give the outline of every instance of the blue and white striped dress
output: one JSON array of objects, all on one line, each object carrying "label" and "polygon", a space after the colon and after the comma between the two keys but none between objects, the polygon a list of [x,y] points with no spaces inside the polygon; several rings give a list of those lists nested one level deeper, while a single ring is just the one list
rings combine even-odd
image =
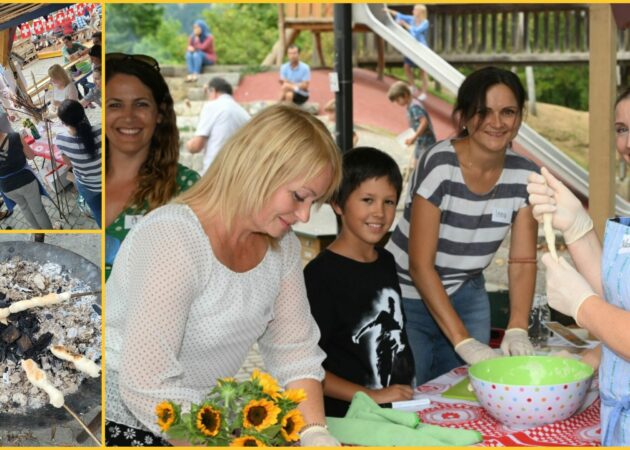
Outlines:
[{"label": "blue and white striped dress", "polygon": [[[602,444],[606,446],[630,446],[630,363],[606,346],[602,345],[602,359],[599,371],[599,383],[601,400]],[[606,227],[602,259],[602,281],[605,299],[609,304],[626,311],[630,311],[630,217],[613,220],[609,220]]]},{"label": "blue and white striped dress", "polygon": [[448,140],[436,144],[420,162],[413,176],[413,188],[407,198],[404,213],[386,247],[395,257],[403,297],[409,299],[420,299],[420,294],[416,289],[409,273],[408,241],[413,193],[422,196],[441,210],[440,226],[435,266],[449,297],[466,281],[478,275],[490,264],[494,255],[507,234],[519,210],[528,205],[527,178],[532,171],[539,172],[539,168],[532,162],[508,149],[505,158],[504,169],[496,185],[490,192],[480,195],[471,192],[466,185],[452,141]]},{"label": "blue and white striped dress", "polygon": [[75,177],[87,190],[94,192],[101,192],[102,181],[101,176],[101,169],[102,165],[101,156],[101,129],[100,125],[94,125],[92,129],[95,137],[96,153],[94,156],[89,155],[87,151],[77,136],[70,135],[67,131],[58,134],[55,138],[55,143],[62,153],[71,160]]}]

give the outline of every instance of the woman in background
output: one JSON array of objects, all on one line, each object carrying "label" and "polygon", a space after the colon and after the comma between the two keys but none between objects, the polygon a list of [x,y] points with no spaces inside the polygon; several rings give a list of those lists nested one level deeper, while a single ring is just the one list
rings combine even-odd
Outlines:
[{"label": "woman in background", "polygon": [[77,100],[66,100],[59,105],[58,116],[66,128],[64,132],[59,132],[55,138],[55,143],[61,152],[65,162],[73,168],[77,190],[85,200],[99,228],[101,228],[102,207],[101,202],[101,137],[102,131],[100,125],[91,126],[82,105]]},{"label": "woman in background", "polygon": [[215,64],[217,59],[214,47],[214,39],[207,24],[202,20],[195,20],[193,27],[193,32],[189,37],[186,55],[186,62],[188,70],[187,82],[193,82],[197,80],[198,76],[201,72],[204,65],[211,65]]},{"label": "woman in background", "polygon": [[106,278],[111,270],[111,265],[122,242],[132,227],[148,212],[168,202],[176,195],[192,186],[200,178],[197,173],[178,163],[179,153],[179,132],[177,127],[173,101],[168,86],[160,72],[159,64],[153,58],[143,55],[132,55],[115,53],[106,55],[106,196]]},{"label": "woman in background", "polygon": [[18,205],[22,213],[32,229],[53,229],[52,224],[40,197],[46,192],[28,165],[27,159],[33,159],[34,152],[21,135],[10,131],[0,130],[0,190],[5,196],[7,207],[12,211],[14,203]]},{"label": "woman in background", "polygon": [[65,99],[75,100],[79,100],[79,94],[77,89],[66,70],[58,64],[53,64],[48,70],[48,74],[53,85],[53,106],[58,107]]}]

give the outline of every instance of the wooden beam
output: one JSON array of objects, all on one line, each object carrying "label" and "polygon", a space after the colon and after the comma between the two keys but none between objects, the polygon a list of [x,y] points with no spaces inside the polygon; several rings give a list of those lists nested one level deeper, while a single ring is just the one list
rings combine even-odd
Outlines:
[{"label": "wooden beam", "polygon": [[0,65],[6,68],[8,65],[10,52],[9,47],[9,35],[10,29],[5,29],[0,32]]},{"label": "wooden beam", "polygon": [[613,127],[614,119],[614,112],[616,60],[616,26],[614,21],[610,4],[590,4],[589,25],[590,30],[589,95],[589,211],[594,223],[595,230],[602,240],[605,227],[606,219],[614,215],[615,179],[615,157]]}]

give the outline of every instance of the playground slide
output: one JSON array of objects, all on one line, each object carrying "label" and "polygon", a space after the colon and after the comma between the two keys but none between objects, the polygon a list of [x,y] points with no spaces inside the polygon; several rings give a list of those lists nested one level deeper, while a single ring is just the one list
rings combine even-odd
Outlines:
[{"label": "playground slide", "polygon": [[[396,23],[384,9],[384,4],[353,4],[353,21],[370,27],[373,31],[424,70],[449,91],[456,93],[464,78],[460,72],[430,49],[418,43],[409,33]],[[588,173],[570,158],[526,124],[522,124],[516,141],[543,165],[549,168],[567,184],[588,199]],[[630,216],[630,202],[617,195],[615,200],[616,214],[624,216]]]}]

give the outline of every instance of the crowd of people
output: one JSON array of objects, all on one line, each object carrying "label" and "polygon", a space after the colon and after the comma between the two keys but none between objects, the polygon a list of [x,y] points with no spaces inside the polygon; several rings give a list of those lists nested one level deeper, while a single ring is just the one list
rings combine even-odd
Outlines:
[{"label": "crowd of people", "polygon": [[[46,141],[45,128],[41,125],[44,120],[58,125],[52,135],[52,142],[72,174],[78,193],[78,205],[81,198],[87,204],[91,216],[99,228],[101,219],[101,136],[100,125],[92,126],[84,110],[101,104],[100,76],[101,64],[101,33],[91,27],[100,13],[96,8],[90,13],[86,6],[87,19],[78,13],[73,21],[66,21],[68,34],[56,37],[62,60],[49,66],[47,72],[49,82],[42,93],[35,93],[34,97],[41,103],[37,112],[41,119],[36,126],[37,119],[27,110],[23,108],[18,100],[18,85],[3,77],[0,110],[0,138],[2,145],[0,152],[0,189],[4,204],[8,208],[1,218],[9,217],[17,204],[30,229],[44,229],[63,228],[65,224],[58,222],[52,223],[41,197],[49,197],[50,205],[54,203],[59,183],[44,185],[42,171],[46,162],[35,164],[26,162],[38,156],[35,152],[37,140]],[[79,35],[91,37],[82,43],[75,38]],[[32,25],[26,22],[21,29],[25,30]],[[42,49],[49,46],[41,44]],[[29,94],[19,92],[23,96]]]},{"label": "crowd of people", "polygon": [[[280,102],[251,117],[234,99],[228,81],[214,76],[205,87],[207,96],[195,135],[184,144],[189,152],[205,154],[201,175],[179,164],[179,139],[173,98],[156,60],[149,56],[115,53],[106,55],[107,202],[106,207],[107,316],[106,321],[106,445],[187,445],[162,433],[155,419],[155,405],[166,399],[198,404],[218,379],[235,376],[253,345],[258,344],[268,371],[285,387],[305,390],[306,400],[298,406],[306,424],[300,434],[302,446],[339,446],[326,427],[326,416],[344,417],[355,393],[363,392],[380,404],[412,399],[416,387],[457,367],[497,357],[535,354],[528,335],[528,321],[535,289],[538,228],[544,214],[551,214],[553,227],[562,233],[576,267],[544,255],[549,303],[601,339],[601,347],[584,355],[584,360],[599,368],[604,445],[630,445],[625,432],[630,424],[627,383],[618,383],[630,375],[629,341],[630,306],[628,218],[610,220],[603,249],[581,204],[553,174],[512,150],[512,145],[523,120],[527,94],[518,76],[508,70],[488,66],[470,73],[458,90],[452,117],[455,134],[441,141],[436,138],[430,118],[412,83],[393,83],[387,98],[406,109],[412,134],[404,144],[415,147],[409,192],[403,192],[403,176],[396,162],[382,150],[359,146],[341,156],[332,133],[321,121],[300,107],[309,99],[310,67],[299,60],[299,47],[287,47],[288,62],[280,68]],[[508,269],[510,308],[508,322],[499,350],[490,347],[490,305],[483,272],[510,233]],[[337,238],[302,270],[299,243],[291,226],[309,221],[312,206],[328,202],[342,224]],[[198,20],[190,37],[186,60],[191,81],[217,58],[204,53],[214,42],[206,24]],[[624,93],[617,101],[615,127],[619,155],[630,165],[630,93]],[[76,128],[68,140],[90,139],[98,130],[78,126],[75,99],[60,104],[62,121]],[[426,31],[426,9],[417,6],[412,17],[388,10],[397,21]],[[405,209],[385,247],[380,246],[393,225],[399,200]],[[89,191],[92,179],[86,172],[80,188]],[[334,102],[326,110],[334,121]]]}]

